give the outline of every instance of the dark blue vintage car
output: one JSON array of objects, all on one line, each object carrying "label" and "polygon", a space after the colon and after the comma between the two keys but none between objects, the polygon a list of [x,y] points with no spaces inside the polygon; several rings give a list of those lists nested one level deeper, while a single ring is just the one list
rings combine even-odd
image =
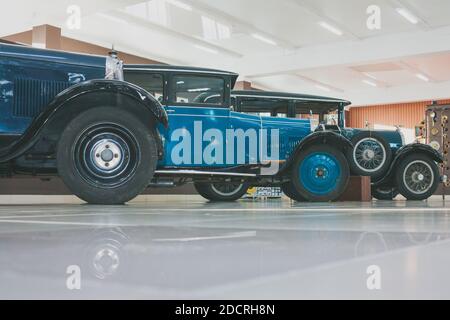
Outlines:
[{"label": "dark blue vintage car", "polygon": [[[345,127],[345,106],[350,105],[350,101],[342,101],[330,98],[314,96],[274,92],[233,90],[232,97],[235,110],[243,113],[259,115],[264,114],[274,117],[289,118],[309,118],[315,120],[316,131],[331,130],[345,137],[353,143],[354,147],[347,150],[347,157],[352,174],[371,177],[372,183],[372,195],[376,198],[382,200],[391,200],[401,191],[402,195],[411,200],[424,198],[418,194],[429,196],[435,192],[435,186],[439,182],[436,173],[437,168],[434,162],[442,162],[441,155],[430,146],[416,143],[405,145],[404,138],[400,130],[377,130],[349,128]],[[408,168],[407,172],[401,168]],[[425,185],[423,181],[430,181]],[[422,157],[427,157],[426,162]]]},{"label": "dark blue vintage car", "polygon": [[[349,181],[352,144],[348,137],[339,130],[322,125],[315,132],[312,119],[295,119],[247,114],[234,109],[231,91],[239,75],[229,72],[208,69],[155,65],[129,65],[124,67],[113,52],[110,57],[82,55],[10,45],[0,45],[0,159],[2,175],[31,174],[37,176],[59,175],[72,192],[87,202],[103,204],[119,204],[131,200],[150,185],[176,185],[192,181],[201,195],[210,200],[234,200],[240,198],[249,185],[280,185],[295,200],[324,201],[336,200],[342,193]],[[411,171],[417,191],[410,198],[424,199],[435,190],[440,176],[436,164],[442,158],[426,148],[420,163],[405,152],[406,173]],[[318,97],[317,101],[325,101],[343,106],[348,103],[342,100]]]}]

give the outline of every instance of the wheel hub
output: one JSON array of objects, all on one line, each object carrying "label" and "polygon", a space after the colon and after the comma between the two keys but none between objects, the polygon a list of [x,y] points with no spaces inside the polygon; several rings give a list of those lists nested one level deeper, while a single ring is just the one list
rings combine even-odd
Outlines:
[{"label": "wheel hub", "polygon": [[419,172],[418,173],[417,171],[412,174],[412,180],[416,183],[420,182],[424,180],[425,176]]},{"label": "wheel hub", "polygon": [[95,166],[99,169],[109,171],[113,170],[118,167],[121,162],[122,158],[122,151],[119,145],[113,141],[109,139],[103,139],[96,143],[92,149],[91,157]]},{"label": "wheel hub", "polygon": [[375,152],[371,149],[366,149],[365,151],[364,149],[363,156],[364,160],[368,161],[372,160],[375,156]]},{"label": "wheel hub", "polygon": [[316,168],[316,177],[319,178],[324,178],[326,174],[326,169],[324,168]]}]

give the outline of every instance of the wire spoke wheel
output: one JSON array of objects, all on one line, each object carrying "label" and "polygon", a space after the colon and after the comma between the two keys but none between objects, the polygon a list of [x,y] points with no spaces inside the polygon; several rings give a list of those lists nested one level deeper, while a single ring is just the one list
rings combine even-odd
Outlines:
[{"label": "wire spoke wheel", "polygon": [[243,185],[242,183],[235,183],[229,182],[231,183],[212,183],[211,188],[218,194],[224,196],[231,196],[237,193],[242,189]]},{"label": "wire spoke wheel", "polygon": [[377,140],[373,138],[366,138],[361,140],[355,145],[353,153],[353,157],[355,162],[359,168],[365,171],[370,172],[374,172],[378,170],[385,164],[386,160],[386,151],[384,146]]},{"label": "wire spoke wheel", "polygon": [[392,158],[392,151],[387,139],[382,132],[362,131],[352,137],[351,141],[355,147],[347,149],[347,156],[352,173],[359,176],[370,176],[373,182],[376,181],[384,175],[390,167]]},{"label": "wire spoke wheel", "polygon": [[417,194],[421,194],[425,193],[430,189],[434,182],[435,177],[431,166],[427,163],[421,160],[417,160],[408,164],[408,165],[404,171],[403,176],[404,183],[407,189],[411,192]]}]

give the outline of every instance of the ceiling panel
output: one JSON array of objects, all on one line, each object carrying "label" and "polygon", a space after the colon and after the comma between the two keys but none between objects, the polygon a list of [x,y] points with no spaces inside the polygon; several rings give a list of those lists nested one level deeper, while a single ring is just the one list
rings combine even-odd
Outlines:
[{"label": "ceiling panel", "polygon": [[[305,4],[324,17],[336,22],[338,25],[343,27],[345,31],[352,33],[360,38],[376,36],[385,34],[409,31],[418,29],[417,27],[407,21],[403,18],[394,10],[395,6],[392,1],[386,0],[373,1],[373,0],[287,0],[282,0],[296,2],[300,5]],[[369,30],[367,27],[367,20],[369,16],[366,11],[370,5],[376,5],[380,7],[381,11],[381,30]]]},{"label": "ceiling panel", "polygon": [[260,30],[275,37],[291,43],[296,46],[302,46],[340,41],[347,39],[347,37],[339,37],[321,28],[318,23],[321,19],[311,12],[292,2],[284,0],[267,0],[263,1],[255,0],[229,0],[225,1],[221,0],[197,0],[195,1],[218,9],[251,25]]},{"label": "ceiling panel", "polygon": [[403,0],[403,3],[407,4],[418,16],[426,21],[426,23],[433,27],[437,27],[446,26],[450,24],[449,16],[450,10],[450,1],[446,0]]}]

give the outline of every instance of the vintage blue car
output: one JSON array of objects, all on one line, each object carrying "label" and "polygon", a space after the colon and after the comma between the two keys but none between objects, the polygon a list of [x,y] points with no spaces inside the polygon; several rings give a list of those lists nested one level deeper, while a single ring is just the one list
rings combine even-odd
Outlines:
[{"label": "vintage blue car", "polygon": [[[265,114],[275,117],[290,118],[306,118],[315,119],[317,130],[331,130],[345,137],[351,141],[354,147],[347,150],[347,157],[352,174],[371,177],[372,185],[372,195],[376,198],[382,200],[390,200],[396,196],[400,190],[407,199],[423,199],[417,194],[431,195],[436,190],[434,186],[428,189],[418,182],[424,180],[432,182],[431,185],[437,185],[439,179],[434,179],[437,167],[433,162],[442,163],[442,156],[430,146],[416,143],[405,145],[404,138],[400,130],[381,130],[359,129],[345,127],[345,106],[350,105],[350,102],[335,101],[329,98],[288,93],[233,90],[232,99],[235,106],[235,110],[243,113],[260,115]],[[414,167],[423,174],[423,178],[412,170],[405,173],[400,167],[414,162]],[[427,161],[423,163],[421,158],[427,156]],[[431,175],[434,171],[433,180]]]},{"label": "vintage blue car", "polygon": [[[12,45],[0,45],[0,159],[2,175],[30,174],[36,176],[59,175],[73,193],[89,203],[104,204],[120,204],[131,200],[150,185],[180,184],[192,181],[201,195],[210,200],[234,200],[240,198],[249,185],[281,185],[287,194],[296,200],[329,201],[337,199],[345,189],[350,176],[349,159],[353,145],[345,135],[323,125],[315,132],[312,119],[284,119],[268,116],[253,115],[233,110],[231,91],[237,79],[237,74],[217,70],[159,65],[122,65],[114,53],[107,57],[74,54]],[[439,174],[435,161],[442,159],[429,150],[423,153],[422,162],[408,162],[405,171],[412,171],[421,192],[413,194],[416,199],[424,198],[438,186]],[[319,98],[344,106],[347,102],[339,99]],[[406,153],[408,160],[412,154]]]}]

